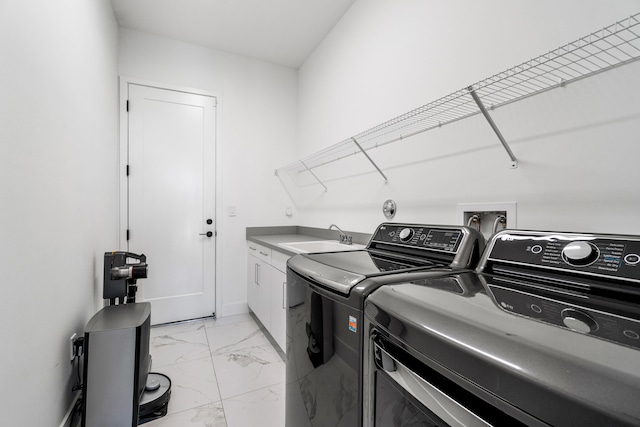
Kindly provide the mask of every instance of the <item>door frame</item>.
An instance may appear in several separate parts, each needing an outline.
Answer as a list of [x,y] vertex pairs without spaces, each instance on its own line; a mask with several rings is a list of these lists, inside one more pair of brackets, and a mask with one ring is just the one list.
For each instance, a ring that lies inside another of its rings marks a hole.
[[222,280],[218,260],[224,232],[221,228],[223,211],[221,198],[222,194],[222,173],[221,132],[222,102],[221,95],[216,92],[195,88],[170,84],[124,75],[119,75],[118,126],[119,130],[118,147],[118,213],[118,250],[127,250],[127,242],[126,235],[128,220],[128,184],[126,172],[126,168],[128,161],[128,132],[129,126],[127,110],[128,90],[128,85],[133,84],[168,90],[212,97],[216,98],[215,122],[215,139],[214,143],[215,161],[215,193],[214,197],[215,207],[215,230],[216,234],[214,251],[215,255],[215,281],[214,285],[215,299],[215,313],[220,313],[222,306],[222,300],[218,285]]

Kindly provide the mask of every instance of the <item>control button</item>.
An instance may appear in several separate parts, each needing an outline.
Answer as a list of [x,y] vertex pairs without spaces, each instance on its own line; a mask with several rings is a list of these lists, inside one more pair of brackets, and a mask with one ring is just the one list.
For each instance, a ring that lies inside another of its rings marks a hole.
[[535,254],[537,254],[541,253],[543,249],[541,245],[535,245],[531,247],[530,251]]
[[505,302],[501,302],[500,305],[505,309],[513,311],[514,309],[513,305],[509,304]]
[[154,391],[159,389],[161,384],[159,380],[154,378],[151,378],[150,380],[149,378],[145,386],[145,390],[148,391]]
[[632,265],[635,265],[639,263],[640,261],[640,255],[636,254],[627,254],[624,258],[625,263]]
[[589,315],[585,313],[578,311],[574,309],[568,308],[569,309],[564,309],[561,313],[564,325],[570,329],[578,332],[586,334],[597,331],[599,327],[596,321]]
[[586,266],[595,262],[599,256],[599,251],[597,247],[589,242],[581,241],[575,241],[566,245],[562,250],[562,257],[566,263],[575,266]]
[[626,330],[622,333],[627,337],[633,339],[640,339],[640,335],[634,331],[630,330]]
[[539,306],[535,304],[531,304],[530,307],[534,312],[538,313],[538,314],[542,312],[542,310]]
[[401,230],[399,237],[402,242],[406,242],[410,241],[413,237],[415,233],[413,229],[409,228],[405,228]]

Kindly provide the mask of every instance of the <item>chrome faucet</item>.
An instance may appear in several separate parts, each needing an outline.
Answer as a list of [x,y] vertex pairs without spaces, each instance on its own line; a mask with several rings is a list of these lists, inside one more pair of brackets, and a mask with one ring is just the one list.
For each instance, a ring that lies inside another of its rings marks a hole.
[[336,228],[340,234],[340,243],[345,243],[343,244],[351,245],[352,243],[352,236],[349,236],[342,231],[337,225],[333,224],[331,224],[329,228],[330,231],[332,228]]

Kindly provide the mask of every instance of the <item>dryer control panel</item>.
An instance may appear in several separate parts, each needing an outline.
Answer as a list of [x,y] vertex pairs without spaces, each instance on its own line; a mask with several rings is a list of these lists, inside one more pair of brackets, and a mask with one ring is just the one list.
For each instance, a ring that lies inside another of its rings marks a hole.
[[545,270],[554,270],[580,276],[594,276],[640,282],[640,236],[623,236],[567,233],[514,231],[506,230],[496,234],[488,245],[489,249],[483,258],[480,268],[484,270],[496,264],[507,264]]

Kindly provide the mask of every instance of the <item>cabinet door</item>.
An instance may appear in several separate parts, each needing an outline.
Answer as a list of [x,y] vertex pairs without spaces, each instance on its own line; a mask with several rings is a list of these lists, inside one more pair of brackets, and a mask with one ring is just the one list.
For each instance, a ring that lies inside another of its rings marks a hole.
[[256,257],[249,254],[247,258],[247,302],[250,310],[256,313],[257,304],[259,297],[258,295],[259,291],[257,280],[257,266],[259,262]]
[[286,352],[286,275],[282,272],[271,266],[270,265],[268,281],[270,288],[270,308],[271,322],[269,331],[276,342],[282,350]]
[[247,278],[248,277],[247,301],[250,308],[258,318],[265,328],[268,330],[270,326],[270,299],[269,277],[269,270],[273,268],[268,264],[257,258],[248,254]]

